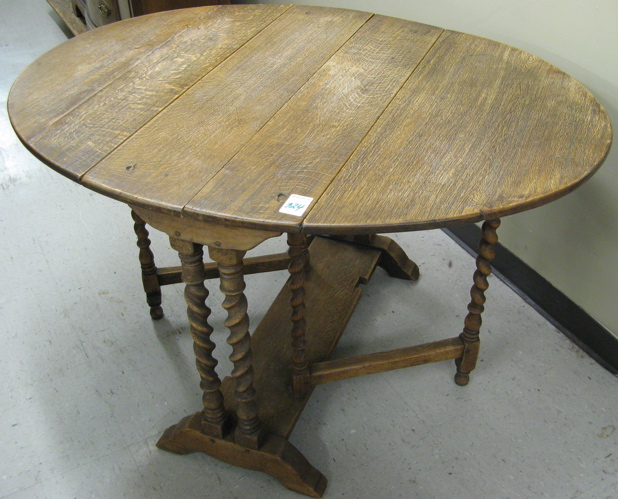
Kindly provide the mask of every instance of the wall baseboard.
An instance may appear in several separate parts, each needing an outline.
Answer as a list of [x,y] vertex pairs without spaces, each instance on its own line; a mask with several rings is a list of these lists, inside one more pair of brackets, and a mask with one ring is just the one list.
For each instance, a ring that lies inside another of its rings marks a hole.
[[[498,243],[495,247],[496,256],[492,263],[494,273],[566,336],[608,371],[618,376],[618,338],[595,320],[581,308],[515,255]],[[480,228],[473,224],[442,230],[470,253],[476,256],[481,234]]]

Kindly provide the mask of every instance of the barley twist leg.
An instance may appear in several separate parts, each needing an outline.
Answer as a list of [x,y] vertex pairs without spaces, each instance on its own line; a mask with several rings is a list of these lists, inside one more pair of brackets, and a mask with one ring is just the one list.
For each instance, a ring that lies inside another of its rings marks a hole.
[[212,355],[215,345],[210,338],[213,329],[207,321],[211,311],[205,303],[208,293],[204,285],[204,277],[203,250],[201,245],[171,237],[170,239],[172,247],[179,252],[182,271],[182,279],[186,286],[184,294],[191,333],[194,342],[193,347],[196,358],[196,366],[201,378],[200,387],[203,392],[202,398],[203,406],[201,426],[204,433],[211,436],[222,438],[228,429],[229,421],[224,409],[223,395],[220,389],[221,383],[215,369],[218,362]]
[[492,273],[491,262],[495,256],[494,245],[498,242],[497,229],[500,225],[500,219],[486,221],[482,228],[482,237],[479,247],[479,254],[476,261],[477,270],[475,271],[473,279],[474,283],[470,291],[471,301],[468,306],[468,313],[465,319],[464,329],[460,336],[464,344],[464,355],[456,361],[457,372],[455,376],[455,382],[461,386],[467,385],[469,381],[469,374],[475,368],[480,346],[479,333],[482,322],[481,314],[484,310],[484,304],[486,300],[485,293],[489,286],[487,278]]
[[161,295],[161,289],[158,281],[157,270],[154,260],[154,256],[150,248],[151,243],[145,222],[132,209],[131,214],[134,221],[134,231],[137,237],[137,245],[139,248],[139,258],[142,274],[142,280],[147,302],[150,307],[150,314],[152,319],[157,320],[161,319],[164,315],[161,305],[162,300]]
[[308,242],[306,234],[290,233],[288,239],[290,262],[288,269],[291,276],[289,284],[291,295],[290,303],[292,310],[291,318],[292,324],[291,336],[292,340],[292,374],[293,392],[296,396],[301,398],[306,396],[310,389],[310,374],[305,352],[306,342],[305,335],[306,331],[305,308],[305,293],[304,284]]
[[225,324],[230,332],[228,342],[233,348],[230,358],[234,365],[232,376],[235,381],[235,387],[234,396],[238,403],[237,410],[238,423],[235,432],[235,440],[238,444],[257,450],[263,441],[264,433],[258,414],[256,399],[256,394],[253,384],[253,373],[251,347],[251,340],[249,332],[249,319],[247,313],[247,300],[244,294],[245,284],[243,276],[243,258],[246,251],[231,250],[209,247],[209,255],[218,265],[220,276],[220,288],[225,296],[223,307],[227,310],[228,316]]

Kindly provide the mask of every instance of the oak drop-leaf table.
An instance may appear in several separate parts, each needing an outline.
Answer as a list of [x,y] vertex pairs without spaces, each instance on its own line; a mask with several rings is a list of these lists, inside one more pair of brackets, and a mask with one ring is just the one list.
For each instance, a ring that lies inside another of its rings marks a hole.
[[[82,34],[41,56],[20,75],[9,95],[9,117],[23,144],[47,165],[84,186],[128,204],[133,211],[144,284],[153,319],[162,317],[160,285],[183,281],[203,397],[203,409],[167,430],[157,445],[178,454],[198,450],[230,463],[268,473],[290,488],[311,496],[322,496],[327,480],[287,441],[315,385],[369,373],[455,358],[457,383],[465,386],[476,363],[483,306],[500,217],[542,205],[572,191],[594,173],[608,153],[612,137],[610,121],[597,100],[572,77],[532,55],[494,41],[408,21],[352,10],[284,5],[238,5],[178,10],[130,19]],[[378,264],[396,278],[417,279],[419,269],[391,239],[375,234],[437,228],[485,220],[467,317],[461,335],[433,343],[348,359],[328,360],[360,296],[359,282],[366,282]],[[256,330],[250,335],[243,274],[287,268],[291,277]],[[216,370],[204,279],[220,277],[234,366],[232,376],[220,381]],[[145,223],[168,234],[180,256],[181,268],[156,269]],[[245,253],[267,239],[288,233],[288,254],[245,258]],[[215,264],[203,264],[203,245]]]

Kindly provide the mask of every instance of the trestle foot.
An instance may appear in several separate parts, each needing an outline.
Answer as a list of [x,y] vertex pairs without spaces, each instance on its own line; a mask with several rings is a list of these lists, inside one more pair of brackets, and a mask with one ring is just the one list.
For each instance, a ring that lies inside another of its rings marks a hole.
[[419,269],[416,263],[409,259],[404,250],[392,239],[388,237],[374,234],[368,235],[342,236],[329,236],[333,239],[349,242],[377,249],[381,251],[378,266],[382,267],[391,277],[407,280],[419,280]]
[[309,463],[307,459],[285,438],[272,434],[265,434],[263,443],[259,449],[254,449],[243,446],[234,441],[231,435],[223,439],[216,438],[205,435],[200,431],[201,413],[197,413],[191,416],[186,417],[177,424],[167,429],[157,443],[158,448],[178,454],[186,454],[192,452],[202,452],[222,461],[248,469],[263,472],[279,480],[285,487],[302,494],[312,497],[322,497],[327,484],[327,478]]

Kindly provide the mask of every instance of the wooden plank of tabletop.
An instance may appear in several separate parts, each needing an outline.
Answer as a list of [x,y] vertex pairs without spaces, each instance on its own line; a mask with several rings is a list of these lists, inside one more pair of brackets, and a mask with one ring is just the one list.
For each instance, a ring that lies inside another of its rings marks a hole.
[[286,230],[299,225],[299,217],[278,212],[289,195],[295,194],[318,199],[385,108],[441,34],[443,29],[389,17],[375,16],[362,27],[186,206],[184,211],[192,217],[216,218],[249,226],[253,220],[259,228],[265,225],[277,230]]
[[156,208],[163,212],[177,213],[290,98],[373,14],[337,9],[294,6],[201,80],[88,173],[83,180],[86,185],[107,195],[137,205]]
[[[286,10],[289,6],[273,5],[263,8],[255,5],[248,8],[244,6],[198,9],[194,11],[196,15],[188,22],[179,23],[177,17],[158,16],[148,21],[151,30],[167,33],[171,28],[175,33],[161,44],[142,56],[137,63],[49,126],[43,132],[29,140],[30,145],[43,157],[61,169],[79,177],[203,76]],[[101,36],[102,40],[109,41],[108,36]]]
[[114,23],[89,31],[54,48],[39,58],[22,72],[12,87],[9,100],[9,108],[11,120],[23,139],[28,140],[47,128],[54,121],[90,97],[126,71],[144,56],[162,44],[177,32],[178,25],[191,22],[198,14],[194,11],[175,11],[166,15],[166,21],[155,30],[150,23],[158,24],[153,17],[148,24],[139,18],[130,19],[120,23]]
[[591,175],[606,157],[611,141],[611,126],[605,112],[593,96],[575,80],[548,63],[518,49],[466,34],[450,32],[443,35],[305,219],[302,230],[309,233],[384,232],[444,226],[453,223],[498,217],[542,204],[569,192]]

